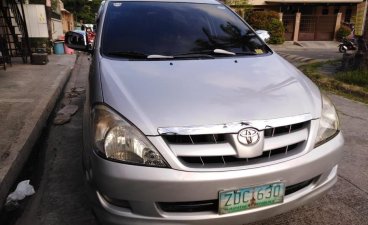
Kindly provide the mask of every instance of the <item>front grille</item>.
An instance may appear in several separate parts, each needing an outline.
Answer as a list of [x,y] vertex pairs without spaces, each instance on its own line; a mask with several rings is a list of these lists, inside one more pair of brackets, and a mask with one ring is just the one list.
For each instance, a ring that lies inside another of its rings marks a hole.
[[217,210],[218,206],[218,200],[210,200],[208,201],[185,202],[164,202],[158,203],[159,206],[163,211],[168,212],[198,212],[209,211],[213,211]]
[[[199,201],[185,202],[159,202],[158,205],[160,209],[166,212],[186,213],[193,212],[201,212],[208,211],[217,212],[218,210],[218,199],[214,199],[216,200]],[[285,196],[289,195],[298,191],[310,185],[313,181],[317,179],[317,177],[312,179],[305,181],[289,186],[286,187],[285,192]]]
[[277,158],[282,158],[286,155],[291,156],[293,152],[298,147],[298,143],[293,145],[289,146],[272,150],[273,151],[264,151],[262,155],[257,157],[251,158],[238,158],[234,156],[212,156],[190,157],[178,157],[181,162],[190,167],[202,166],[205,165],[208,167],[213,167],[230,166],[228,165],[235,166],[250,165],[265,162],[265,159],[271,161]]
[[316,178],[313,178],[309,180],[299,183],[289,186],[286,187],[285,194],[286,196],[296,192],[310,185],[313,181],[318,179],[318,177],[314,177]]
[[263,131],[265,132],[264,134],[266,138],[289,133],[299,130],[306,126],[309,123],[307,122],[303,122],[301,123],[293,124],[291,125],[283,126],[272,128],[268,128]]
[[[166,142],[170,144],[213,144],[226,142],[227,136],[226,134],[218,134],[186,135],[164,134],[166,135],[162,135]],[[305,127],[309,124],[309,121],[305,122],[290,125],[277,127],[273,128],[268,128],[264,130],[264,134],[265,138],[290,133],[301,129]]]
[[301,153],[304,149],[305,143],[308,138],[310,121],[296,123],[283,126],[271,127],[267,127],[263,131],[265,144],[262,155],[251,158],[238,158],[236,148],[233,143],[237,138],[237,133],[198,134],[192,135],[180,135],[167,133],[161,135],[171,149],[176,155],[182,164],[188,167],[195,168],[207,168],[228,167],[245,166],[274,161]]
[[211,134],[207,135],[208,134],[204,135],[165,135],[163,136],[166,141],[171,144],[212,144],[221,143],[225,142],[225,135],[223,134]]

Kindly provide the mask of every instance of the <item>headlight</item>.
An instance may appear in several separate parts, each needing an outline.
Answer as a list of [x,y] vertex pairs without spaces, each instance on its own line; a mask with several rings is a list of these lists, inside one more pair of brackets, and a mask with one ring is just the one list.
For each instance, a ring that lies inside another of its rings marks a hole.
[[315,144],[315,148],[316,147],[326,142],[338,134],[340,127],[338,116],[335,108],[333,104],[329,98],[324,94],[322,94],[322,112],[319,125],[319,128]]
[[126,163],[158,167],[168,167],[167,164],[162,157],[149,141],[139,130],[119,116],[119,115],[107,107],[102,105],[97,105],[92,111],[93,134],[92,135],[95,149],[99,151],[102,155],[108,159],[114,160]]

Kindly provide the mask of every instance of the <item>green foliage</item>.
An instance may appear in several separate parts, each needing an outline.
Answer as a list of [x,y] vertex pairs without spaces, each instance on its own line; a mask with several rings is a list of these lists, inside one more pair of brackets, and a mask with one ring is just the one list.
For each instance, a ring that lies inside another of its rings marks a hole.
[[337,73],[336,78],[336,79],[348,84],[352,84],[357,85],[363,87],[368,87],[368,71],[366,70],[356,70],[352,71],[342,72]]
[[259,30],[259,29],[263,30],[267,30],[269,23],[272,18],[275,19],[279,19],[279,16],[277,12],[271,11],[250,11],[246,20],[254,29]]
[[256,30],[267,30],[271,36],[269,41],[267,41],[271,44],[281,44],[285,41],[284,34],[284,28],[283,23],[279,20],[279,16],[277,12],[271,11],[251,11],[245,16],[245,20]]
[[[83,23],[94,23],[95,21],[95,15],[97,12],[102,1],[103,0],[90,0],[92,1],[84,0],[62,0],[64,4],[65,9],[66,9],[74,14],[74,17],[77,22],[83,21]],[[45,4],[47,0],[30,0],[31,5],[32,4]],[[57,0],[51,0],[52,5],[52,9],[55,13],[56,12],[57,4]]]
[[253,6],[252,5],[248,5],[246,6],[245,6],[243,10],[244,10],[244,18],[247,22],[248,18],[252,15],[253,10]]
[[54,12],[58,11],[57,10],[58,4],[58,0],[51,0],[51,7]]
[[326,91],[341,95],[354,100],[363,102],[368,104],[368,88],[367,84],[368,80],[368,71],[360,70],[339,73],[335,76],[330,76],[322,75],[323,73],[321,69],[326,63],[329,64],[332,62],[318,62],[320,63],[309,64],[299,67],[299,69],[321,88]]
[[252,11],[253,7],[253,6],[248,3],[248,0],[225,0],[224,2],[232,8],[233,8],[238,15],[246,17],[246,15],[247,15]]
[[339,41],[341,41],[343,38],[344,37],[348,36],[351,32],[351,29],[345,26],[341,26],[337,32],[336,35],[336,39]]
[[238,6],[249,5],[248,2],[248,0],[225,0],[225,4],[229,5],[230,6]]
[[272,18],[269,24],[268,29],[268,30],[270,34],[270,38],[268,42],[272,44],[280,44],[284,43],[285,40],[284,33],[285,32],[283,24],[279,19],[276,19]]
[[103,0],[94,0],[90,1],[86,0],[63,0],[64,4],[64,6],[66,9],[74,14],[74,17],[77,22],[83,21],[83,23],[94,23],[95,21],[95,15],[97,12],[102,1]]

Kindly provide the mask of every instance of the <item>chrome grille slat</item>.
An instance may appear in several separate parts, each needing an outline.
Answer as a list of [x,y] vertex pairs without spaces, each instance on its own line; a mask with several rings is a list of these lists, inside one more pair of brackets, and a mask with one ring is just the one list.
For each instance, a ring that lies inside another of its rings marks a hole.
[[225,160],[223,156],[221,156],[223,163],[226,164]]
[[194,142],[191,136],[192,135],[189,135],[190,141],[191,139],[192,144],[194,144]]
[[264,148],[264,152],[265,151],[276,149],[285,146],[294,144],[303,141],[307,140],[308,136],[308,129],[306,128],[286,135],[280,135],[268,138],[265,138]]
[[[281,148],[276,150],[275,149],[276,154],[273,154],[272,151],[267,151],[263,153],[263,155],[253,158],[237,158],[234,156],[213,156],[191,157],[186,156],[178,157],[183,163],[189,166],[194,167],[201,167],[205,166],[214,167],[221,167],[229,165],[234,166],[254,165],[254,164],[266,162],[264,159],[268,160],[268,161],[273,158],[277,159],[281,159],[285,153],[285,148]],[[192,163],[196,161],[195,158],[200,158],[201,162],[199,166],[198,163]],[[296,144],[297,145],[292,145],[291,150],[297,149],[298,145]],[[211,161],[213,163],[206,163],[207,160],[207,162]]]
[[202,157],[199,157],[202,163],[202,165],[204,165],[204,161],[203,161]]
[[281,127],[279,126],[289,125],[291,120],[291,124],[303,123],[309,121],[313,119],[310,113],[300,115],[275,119],[265,120],[259,120],[238,122],[205,126],[181,127],[161,127],[157,129],[158,133],[161,135],[194,135],[217,134],[236,133],[240,130],[246,127],[253,127],[259,130],[262,130],[266,128]]
[[171,150],[178,156],[221,156],[232,155],[236,155],[236,152],[234,148],[228,143],[220,143],[218,144],[199,144],[195,145],[187,144],[183,145],[175,144],[170,145]]
[[216,144],[217,144],[217,142],[216,138],[214,134],[212,134],[213,137]]

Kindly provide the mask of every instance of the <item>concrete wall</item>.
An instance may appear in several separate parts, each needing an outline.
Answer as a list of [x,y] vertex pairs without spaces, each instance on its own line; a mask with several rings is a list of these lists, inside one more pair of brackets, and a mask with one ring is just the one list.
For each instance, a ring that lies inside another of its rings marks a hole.
[[62,21],[57,19],[52,18],[51,21],[52,35],[52,39],[55,40],[59,39],[59,36],[63,35],[63,30]]
[[45,5],[37,4],[24,4],[24,10],[26,21],[27,26],[28,34],[30,38],[46,38],[48,37],[48,33],[46,16]]
[[61,18],[62,16],[62,21],[63,31],[64,33],[69,31],[74,30],[75,25],[74,24],[74,18],[73,14],[67,11],[62,11]]

